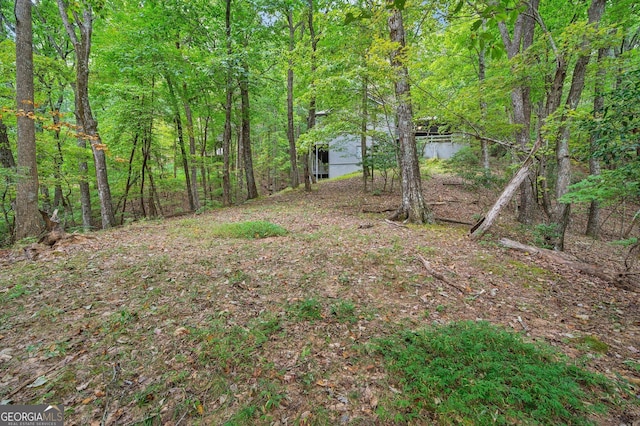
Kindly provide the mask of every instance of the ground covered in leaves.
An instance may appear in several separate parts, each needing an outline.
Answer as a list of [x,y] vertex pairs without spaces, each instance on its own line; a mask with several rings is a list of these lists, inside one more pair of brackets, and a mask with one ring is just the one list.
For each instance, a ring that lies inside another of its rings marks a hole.
[[[398,193],[363,192],[359,178],[320,183],[312,192],[288,191],[231,208],[165,220],[140,222],[75,241],[73,245],[26,255],[20,246],[0,254],[0,399],[18,404],[63,403],[69,425],[158,424],[391,424],[393,418],[381,417],[394,397],[403,392],[396,377],[384,368],[381,355],[370,349],[371,340],[428,325],[481,319],[524,335],[528,341],[544,341],[592,370],[623,384],[619,401],[592,421],[603,426],[640,423],[640,294],[540,258],[500,247],[496,241],[504,235],[531,244],[535,233],[509,220],[509,211],[488,237],[476,242],[468,239],[468,226],[447,222],[424,226],[404,226],[384,221],[390,210],[399,204]],[[473,223],[490,205],[497,195],[486,189],[471,189],[452,176],[438,175],[425,182],[425,195],[437,218]],[[583,260],[615,270],[626,255],[624,247],[571,234],[566,249]],[[286,228],[287,235],[262,238],[231,238],[216,230],[219,224],[261,220]],[[414,422],[457,423],[456,417],[426,417]]]

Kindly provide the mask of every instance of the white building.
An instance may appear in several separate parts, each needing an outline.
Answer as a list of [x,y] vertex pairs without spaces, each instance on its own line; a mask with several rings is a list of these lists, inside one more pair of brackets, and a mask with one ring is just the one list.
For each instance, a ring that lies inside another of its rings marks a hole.
[[[362,165],[361,143],[359,135],[341,135],[330,141],[327,148],[315,149],[312,165],[312,172],[318,179],[327,178],[333,178],[363,170]],[[433,124],[416,127],[416,139],[418,154],[425,158],[448,159],[469,143],[463,135],[445,130],[440,126]],[[373,143],[371,138],[367,136],[367,145],[370,149]]]

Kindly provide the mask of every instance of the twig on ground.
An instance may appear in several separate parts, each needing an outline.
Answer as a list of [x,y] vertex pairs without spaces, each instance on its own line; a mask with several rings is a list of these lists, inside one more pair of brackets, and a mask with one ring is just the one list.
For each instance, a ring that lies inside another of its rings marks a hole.
[[529,331],[528,328],[519,315],[517,318],[517,319],[521,326],[523,327],[524,331],[528,332]]
[[51,367],[47,370],[39,375],[35,378],[30,378],[21,383],[20,385],[5,397],[5,399],[10,399],[18,393],[27,386],[35,381],[38,377],[45,376],[54,371],[60,368],[65,366],[73,361],[81,354],[87,352],[83,350],[68,358],[66,358],[60,362]]
[[407,226],[403,224],[398,223],[388,219],[384,219],[385,222],[390,225],[403,228],[407,228]]
[[462,289],[449,281],[444,276],[433,269],[427,260],[422,257],[423,256],[418,255],[417,257],[422,263],[425,268],[432,276],[448,285],[449,286],[459,291],[460,293],[465,294],[466,292]]

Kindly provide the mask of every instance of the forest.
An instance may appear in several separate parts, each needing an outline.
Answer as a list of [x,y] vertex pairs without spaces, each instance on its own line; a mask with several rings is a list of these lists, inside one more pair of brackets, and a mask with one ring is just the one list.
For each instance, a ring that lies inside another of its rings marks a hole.
[[[70,424],[301,424],[635,424],[640,416],[640,5],[634,0],[138,0],[14,0],[0,3],[0,368],[0,404],[62,404]],[[454,137],[461,147],[450,159],[424,158],[424,137]],[[334,178],[319,159],[351,150],[357,172]]]
[[[543,225],[554,248],[561,250],[573,203],[590,204],[586,234],[597,237],[602,222],[601,207],[638,201],[638,9],[633,1],[563,2],[432,2],[416,5],[399,0],[391,3],[326,2],[126,2],[27,2],[14,12],[6,2],[1,11],[2,105],[0,140],[3,179],[1,236],[5,245],[39,232],[43,222],[37,209],[53,213],[70,229],[104,229],[133,220],[198,211],[238,203],[285,188],[311,184],[315,177],[309,170],[314,153],[339,135],[350,134],[362,140],[361,163],[365,179],[378,169],[401,175],[410,183],[420,180],[419,174],[411,173],[411,129],[421,120],[432,118],[469,138],[468,156],[477,157],[477,163],[460,170],[489,181],[515,172],[535,145],[535,158],[519,184],[518,221],[528,225]],[[631,241],[637,210],[622,239]],[[411,221],[424,221],[429,215],[412,213]],[[405,204],[424,206],[413,195]],[[398,19],[389,21],[389,12],[396,11]],[[17,14],[25,12],[22,29]],[[407,186],[403,192],[417,194]]]

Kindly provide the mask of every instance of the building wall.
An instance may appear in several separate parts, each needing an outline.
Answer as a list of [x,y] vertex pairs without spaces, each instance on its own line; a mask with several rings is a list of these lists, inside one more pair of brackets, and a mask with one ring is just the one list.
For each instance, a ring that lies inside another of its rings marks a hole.
[[351,135],[340,136],[329,143],[329,177],[332,178],[356,172],[362,170],[361,162],[362,162],[360,142],[359,137]]
[[[361,161],[361,153],[360,140],[359,136],[349,135],[343,135],[336,138],[329,143],[329,148],[328,157],[329,161],[328,166],[322,164],[321,163],[317,173],[326,173],[326,168],[328,167],[328,177],[333,178],[360,171],[362,170]],[[427,158],[448,159],[462,148],[469,143],[459,135],[453,134],[441,134],[439,135],[426,135],[416,136],[416,141],[418,149],[418,155]],[[315,163],[312,171],[314,174],[316,169]],[[368,142],[369,147],[371,142]]]

